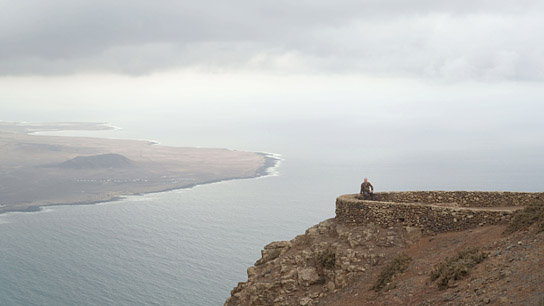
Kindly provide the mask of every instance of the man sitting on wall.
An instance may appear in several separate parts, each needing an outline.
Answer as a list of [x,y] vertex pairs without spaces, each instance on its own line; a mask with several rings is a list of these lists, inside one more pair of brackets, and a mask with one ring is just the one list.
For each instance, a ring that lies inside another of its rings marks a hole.
[[368,180],[367,178],[364,178],[364,182],[361,184],[360,195],[362,195],[363,199],[366,200],[370,198],[371,200],[375,200],[374,189],[372,185]]

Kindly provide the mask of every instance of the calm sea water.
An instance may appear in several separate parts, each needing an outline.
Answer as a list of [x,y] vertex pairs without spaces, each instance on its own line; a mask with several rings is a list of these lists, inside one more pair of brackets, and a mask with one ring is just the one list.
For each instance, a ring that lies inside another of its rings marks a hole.
[[325,188],[318,178],[324,176],[323,169],[303,169],[305,165],[292,165],[285,160],[280,168],[281,175],[255,179],[231,181],[199,186],[189,189],[132,197],[119,201],[96,205],[51,207],[37,213],[11,213],[0,216],[0,305],[221,305],[237,282],[247,280],[246,269],[259,258],[261,248],[272,240],[289,240],[310,226],[334,215],[334,199],[340,190]]

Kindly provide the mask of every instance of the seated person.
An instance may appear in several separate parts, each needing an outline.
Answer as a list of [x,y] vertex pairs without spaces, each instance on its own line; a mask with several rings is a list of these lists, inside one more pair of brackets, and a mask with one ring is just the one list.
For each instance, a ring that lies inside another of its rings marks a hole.
[[371,199],[371,200],[375,200],[374,189],[372,185],[368,180],[367,178],[364,178],[364,182],[361,185],[360,194],[364,200]]

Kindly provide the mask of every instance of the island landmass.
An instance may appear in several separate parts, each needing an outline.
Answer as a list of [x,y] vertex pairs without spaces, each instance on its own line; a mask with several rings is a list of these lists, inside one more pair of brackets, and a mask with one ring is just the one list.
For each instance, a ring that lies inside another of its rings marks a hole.
[[35,132],[75,130],[107,130],[115,127],[101,123],[82,123],[72,122],[50,123],[26,123],[0,122],[0,213],[15,211],[38,211],[42,206],[76,204],[89,204],[114,200],[130,195],[158,192],[191,187],[197,185],[227,180],[259,177],[267,174],[269,168],[274,167],[278,159],[267,153],[247,152],[217,148],[200,148],[163,146],[150,141],[119,139],[36,135]]

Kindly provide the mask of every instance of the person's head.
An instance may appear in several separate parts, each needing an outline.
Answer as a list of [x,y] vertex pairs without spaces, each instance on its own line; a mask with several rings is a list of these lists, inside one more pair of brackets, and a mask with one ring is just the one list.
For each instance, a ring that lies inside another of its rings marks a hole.
[[364,178],[364,181],[365,183],[369,181],[368,180],[367,178]]

